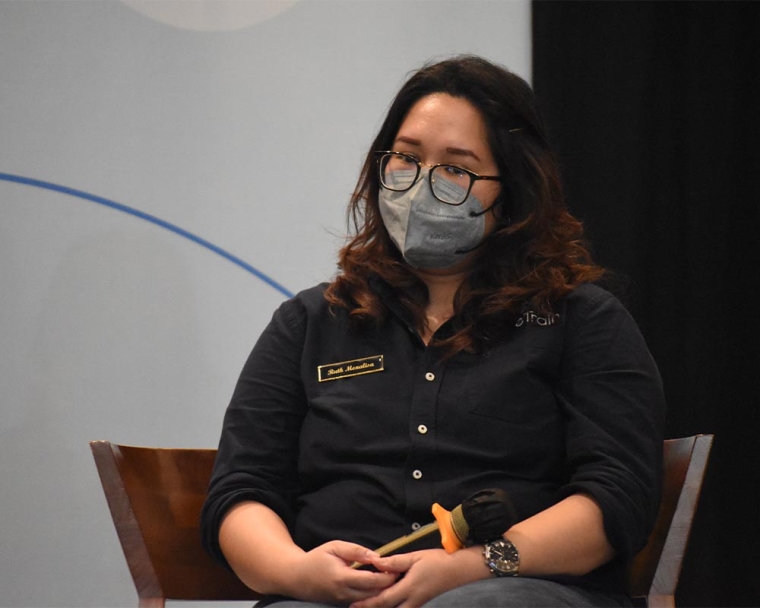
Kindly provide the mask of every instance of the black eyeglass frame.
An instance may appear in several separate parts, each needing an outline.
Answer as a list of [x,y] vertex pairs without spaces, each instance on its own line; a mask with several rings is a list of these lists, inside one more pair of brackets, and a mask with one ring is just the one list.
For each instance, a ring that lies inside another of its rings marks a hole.
[[[457,165],[453,165],[449,163],[441,163],[433,165],[425,165],[418,159],[408,154],[395,151],[375,151],[374,154],[376,158],[378,167],[378,174],[381,186],[391,191],[398,192],[404,192],[412,188],[417,182],[423,166],[429,167],[428,177],[429,185],[431,192],[436,199],[442,203],[453,206],[458,206],[462,204],[466,201],[475,182],[480,180],[495,181],[502,181],[502,176],[484,176]],[[435,192],[433,187],[432,176],[434,170],[439,167],[452,167],[467,174],[470,178],[469,186],[463,200],[458,203],[452,203],[441,199]],[[389,188],[384,182],[382,170],[382,159],[389,155],[401,156],[414,162],[417,166],[417,172],[410,185],[404,188]]]

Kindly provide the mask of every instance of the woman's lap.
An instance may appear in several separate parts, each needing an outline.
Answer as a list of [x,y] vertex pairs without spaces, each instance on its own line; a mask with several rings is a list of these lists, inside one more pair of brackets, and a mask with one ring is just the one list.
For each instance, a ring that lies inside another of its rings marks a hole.
[[[624,596],[594,592],[578,587],[540,579],[518,577],[514,578],[503,577],[484,580],[469,584],[444,593],[425,604],[423,608],[553,608],[565,607],[594,608],[631,606]],[[283,598],[278,600],[270,599],[262,604],[274,608],[331,608],[325,604],[308,602]]]
[[493,608],[521,608],[582,607],[595,608],[630,605],[623,596],[594,592],[578,587],[541,579],[516,577],[512,578],[503,577],[483,580],[454,589],[434,598],[426,604],[424,608],[460,608],[464,607]]

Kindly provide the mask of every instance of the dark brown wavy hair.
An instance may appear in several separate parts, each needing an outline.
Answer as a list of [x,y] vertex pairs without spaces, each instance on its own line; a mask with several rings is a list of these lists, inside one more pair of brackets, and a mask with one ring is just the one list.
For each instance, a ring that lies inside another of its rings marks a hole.
[[372,276],[383,279],[420,328],[426,325],[427,288],[404,261],[385,228],[378,207],[379,178],[374,151],[390,149],[404,118],[417,100],[438,92],[467,100],[480,111],[486,126],[490,147],[503,180],[495,211],[498,225],[477,250],[469,276],[454,296],[453,334],[436,342],[450,356],[461,350],[478,352],[510,330],[524,306],[529,305],[535,312],[550,313],[557,301],[583,282],[598,280],[604,271],[593,263],[584,240],[582,225],[566,209],[557,163],[550,147],[530,86],[521,78],[502,67],[476,56],[460,56],[422,67],[411,76],[397,94],[368,153],[348,210],[353,235],[339,253],[339,273],[324,294],[332,308],[346,308],[354,324],[361,327],[383,322],[388,312],[379,294],[368,285]]

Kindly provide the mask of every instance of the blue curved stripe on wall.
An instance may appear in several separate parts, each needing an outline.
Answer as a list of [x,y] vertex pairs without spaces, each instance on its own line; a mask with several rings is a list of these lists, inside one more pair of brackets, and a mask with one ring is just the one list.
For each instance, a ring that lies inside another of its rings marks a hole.
[[265,274],[244,261],[204,239],[157,217],[122,204],[82,191],[40,180],[0,172],[0,180],[8,181],[58,192],[97,203],[142,219],[170,231],[210,250],[244,269],[280,292],[287,297],[292,297],[293,293]]

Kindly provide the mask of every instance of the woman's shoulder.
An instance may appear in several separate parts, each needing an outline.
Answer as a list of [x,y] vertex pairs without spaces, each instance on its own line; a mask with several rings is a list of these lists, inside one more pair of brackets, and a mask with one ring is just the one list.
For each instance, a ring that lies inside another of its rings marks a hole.
[[621,301],[612,293],[606,289],[594,283],[582,283],[570,292],[565,298],[562,304],[562,311],[570,323],[578,320],[600,315],[606,317],[610,315],[630,318],[630,313]]
[[329,313],[329,305],[324,296],[324,292],[328,285],[327,283],[321,283],[312,287],[300,291],[281,303],[274,312],[270,324],[270,328],[277,328],[289,334],[302,336],[311,320]]
[[566,300],[576,305],[591,304],[618,299],[612,293],[595,283],[586,282],[578,285],[566,296]]
[[329,284],[325,282],[299,291],[280,304],[279,310],[287,314],[291,314],[298,311],[302,313],[313,314],[328,306],[324,293]]
[[298,292],[288,301],[298,301],[301,305],[311,307],[316,307],[327,304],[324,295],[325,291],[330,284],[327,282],[323,282]]
[[323,282],[298,292],[290,298],[281,303],[278,309],[278,313],[285,316],[290,322],[300,324],[306,321],[308,318],[319,317],[329,312],[330,306],[324,295],[329,283]]

